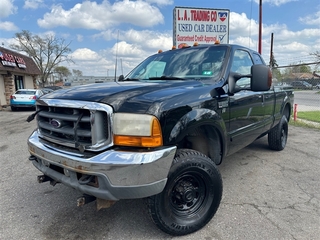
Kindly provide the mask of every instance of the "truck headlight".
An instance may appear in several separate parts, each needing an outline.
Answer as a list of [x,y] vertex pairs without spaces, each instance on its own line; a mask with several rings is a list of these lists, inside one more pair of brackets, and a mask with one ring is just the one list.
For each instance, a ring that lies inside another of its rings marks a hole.
[[151,115],[141,114],[119,113],[115,113],[113,116],[113,124],[114,144],[123,146],[146,147],[158,147],[163,145],[162,137],[162,133],[160,124],[159,120],[155,117]]

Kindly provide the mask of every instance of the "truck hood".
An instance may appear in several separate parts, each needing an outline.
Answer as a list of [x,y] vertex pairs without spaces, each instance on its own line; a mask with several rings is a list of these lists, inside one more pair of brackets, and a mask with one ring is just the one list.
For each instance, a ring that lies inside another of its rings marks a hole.
[[[133,112],[137,112],[144,113],[148,111],[152,105],[156,104],[167,105],[178,104],[182,101],[186,106],[187,98],[191,98],[195,100],[201,96],[201,88],[204,92],[204,87],[208,88],[208,85],[196,80],[178,81],[168,80],[166,81],[146,81],[144,82],[140,81],[100,83],[79,86],[55,91],[42,97],[44,99],[61,99],[85,101],[105,103],[113,107],[114,111]],[[210,96],[208,89],[206,91],[209,98]],[[211,89],[215,86],[210,83]],[[196,95],[194,96],[190,96],[191,93]]]

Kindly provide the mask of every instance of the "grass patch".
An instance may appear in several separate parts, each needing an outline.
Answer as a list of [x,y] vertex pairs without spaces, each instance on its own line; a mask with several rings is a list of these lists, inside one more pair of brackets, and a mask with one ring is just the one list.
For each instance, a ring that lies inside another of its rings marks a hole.
[[319,129],[320,131],[320,124],[316,124],[311,122],[305,122],[301,120],[294,121],[292,118],[289,123],[289,125],[300,127],[308,128]]
[[295,122],[293,119],[293,115],[289,123],[291,125],[295,126],[311,128],[320,129],[320,111],[301,111],[303,112],[298,112],[297,120]]
[[303,112],[298,112],[298,116],[296,116],[300,119],[308,120],[309,121],[316,122],[320,123],[320,111],[301,111]]

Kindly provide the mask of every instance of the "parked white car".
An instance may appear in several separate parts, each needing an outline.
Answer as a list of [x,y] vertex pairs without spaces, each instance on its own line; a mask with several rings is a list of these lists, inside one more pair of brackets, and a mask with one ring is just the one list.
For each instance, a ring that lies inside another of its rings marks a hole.
[[18,109],[16,108],[35,108],[36,106],[36,100],[42,96],[44,94],[43,91],[42,91],[38,89],[18,89],[14,94],[10,96],[10,102],[11,110],[14,111]]

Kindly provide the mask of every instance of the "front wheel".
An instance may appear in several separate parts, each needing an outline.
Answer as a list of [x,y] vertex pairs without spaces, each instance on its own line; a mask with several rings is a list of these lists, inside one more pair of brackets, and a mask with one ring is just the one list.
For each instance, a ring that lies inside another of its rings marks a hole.
[[178,150],[170,170],[165,188],[162,192],[147,199],[149,213],[154,223],[163,231],[172,235],[185,235],[197,231],[207,224],[212,218],[218,209],[222,195],[222,181],[221,176],[214,162],[209,158],[199,152],[192,150],[182,149]]
[[280,151],[284,149],[286,145],[288,136],[288,122],[286,116],[282,116],[282,117],[278,125],[276,126],[269,132],[268,137],[268,142],[270,149]]

